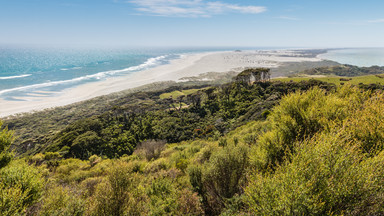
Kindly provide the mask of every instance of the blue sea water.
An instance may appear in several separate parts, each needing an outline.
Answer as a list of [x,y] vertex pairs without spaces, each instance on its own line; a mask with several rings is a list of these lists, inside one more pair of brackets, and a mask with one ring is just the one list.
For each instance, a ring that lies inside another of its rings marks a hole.
[[384,66],[384,48],[350,48],[348,49],[340,49],[330,50],[326,53],[319,56],[321,58],[330,60],[338,62],[343,64],[347,64],[354,65],[362,67],[368,67],[376,65],[379,66]]
[[178,58],[183,54],[213,51],[222,51],[238,49],[239,48],[179,48],[168,49],[164,48],[116,49],[82,49],[60,48],[30,48],[4,46],[0,48],[0,98],[8,100],[20,100],[20,97],[27,96],[45,96],[60,92],[65,89],[89,82],[94,82],[107,79],[108,77],[121,76],[136,72],[160,65],[169,63],[170,60]]

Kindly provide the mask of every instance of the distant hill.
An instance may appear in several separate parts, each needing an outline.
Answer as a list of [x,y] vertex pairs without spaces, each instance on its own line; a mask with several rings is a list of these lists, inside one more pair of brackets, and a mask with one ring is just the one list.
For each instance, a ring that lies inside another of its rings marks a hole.
[[315,68],[311,69],[307,69],[299,73],[300,74],[313,75],[327,75],[346,76],[351,76],[349,77],[358,76],[368,75],[383,74],[384,72],[384,67],[377,66],[367,67],[361,67],[350,65],[344,64],[346,65],[341,65],[322,67]]

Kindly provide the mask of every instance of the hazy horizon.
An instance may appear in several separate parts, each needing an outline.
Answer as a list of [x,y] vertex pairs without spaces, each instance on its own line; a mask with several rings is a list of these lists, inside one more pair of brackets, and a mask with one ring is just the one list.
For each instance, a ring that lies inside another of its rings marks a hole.
[[107,47],[218,47],[272,47],[305,48],[373,47],[384,47],[384,42],[381,38],[384,34],[384,16],[382,12],[384,2],[376,0],[367,2],[346,0],[313,2],[301,0],[286,1],[282,0],[271,1],[263,0],[258,1],[244,0],[95,0],[69,0],[65,1],[57,0],[0,0],[0,27],[2,31],[0,38],[0,45],[62,46]]

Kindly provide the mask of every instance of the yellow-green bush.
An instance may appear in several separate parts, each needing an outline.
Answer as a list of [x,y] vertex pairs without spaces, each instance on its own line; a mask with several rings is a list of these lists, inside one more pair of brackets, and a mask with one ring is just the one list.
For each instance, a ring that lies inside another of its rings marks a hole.
[[353,114],[351,114],[347,121],[345,125],[345,129],[346,137],[350,137],[350,139],[359,144],[363,151],[371,155],[375,155],[376,154],[384,149],[384,94],[373,94],[371,98],[364,103],[362,109],[355,110]]
[[14,185],[10,186],[4,184],[4,182],[0,181],[0,209],[1,215],[7,216],[20,215],[24,214],[26,209],[29,205],[25,205],[24,201],[28,199],[29,194],[29,190],[23,190],[21,184]]
[[37,154],[32,156],[31,156],[28,161],[30,164],[39,165],[41,165],[44,161],[44,154],[40,153]]
[[284,161],[288,153],[293,153],[295,149],[294,143],[311,137],[315,134],[324,130],[328,131],[336,126],[341,125],[348,113],[348,100],[340,97],[336,94],[329,94],[327,95],[325,91],[318,88],[314,88],[306,92],[299,92],[288,95],[282,99],[279,105],[274,108],[268,118],[271,130],[263,134],[259,139],[258,144],[263,146],[266,151],[265,166],[274,166]]
[[81,182],[81,187],[85,196],[92,196],[96,190],[98,184],[102,182],[103,178],[101,177],[90,177],[92,178],[88,178]]
[[259,215],[335,215],[350,214],[363,215],[376,214],[382,212],[384,203],[382,199],[383,192],[381,191],[384,172],[382,167],[384,158],[382,154],[373,159],[376,163],[365,161],[363,156],[356,146],[346,143],[340,134],[329,133],[319,136],[298,145],[297,152],[292,158],[291,162],[287,161],[282,165],[276,168],[276,172],[264,173],[254,173],[249,180],[249,184],[246,190],[246,194],[249,206],[253,213]]
[[55,178],[60,182],[69,184],[72,183],[78,183],[88,178],[106,175],[108,169],[110,169],[111,164],[111,160],[103,160],[96,164],[92,166],[89,161],[84,161],[77,159],[67,159],[60,162],[61,166],[60,164],[56,169],[56,173]]
[[274,108],[268,119],[271,128],[261,136],[256,145],[251,148],[250,162],[254,170],[251,172],[245,196],[249,208],[254,215],[374,215],[383,213],[383,204],[384,148],[384,128],[383,124],[384,98],[383,93],[374,93],[362,91],[350,86],[346,86],[333,93],[326,93],[318,89],[313,89],[306,92],[293,93],[283,98],[280,104]]
[[[17,160],[5,167],[0,170],[0,184],[1,186],[0,191],[2,191],[2,197],[0,197],[3,201],[3,205],[18,206],[18,210],[22,210],[32,205],[40,199],[42,195],[45,182],[44,178],[42,177],[41,170],[39,170],[33,166],[28,165],[27,163],[21,160]],[[19,197],[16,200],[9,197],[11,196]]]
[[49,187],[42,201],[41,200],[41,205],[40,210],[38,214],[44,216],[55,216],[53,215],[62,216],[80,216],[84,214],[86,209],[85,208],[85,202],[78,193],[72,191],[68,188],[64,188],[60,186],[53,185]]
[[129,167],[127,163],[121,162],[117,162],[111,167],[107,176],[101,183],[99,183],[94,194],[89,201],[89,210],[88,214],[91,215],[119,216],[124,215],[135,215],[141,212],[145,214],[146,210],[145,206],[139,205],[141,199],[145,199],[145,197],[142,193],[139,186],[140,182],[138,178],[137,174],[133,174],[129,171]]
[[147,173],[152,173],[157,172],[161,170],[165,170],[169,168],[170,166],[169,162],[164,158],[160,158],[156,160],[151,162],[152,163],[148,163],[144,169],[144,172]]
[[9,164],[13,157],[13,155],[9,150],[11,144],[13,140],[13,132],[7,130],[9,129],[5,128],[2,128],[3,124],[1,120],[0,122],[0,169],[8,164]]

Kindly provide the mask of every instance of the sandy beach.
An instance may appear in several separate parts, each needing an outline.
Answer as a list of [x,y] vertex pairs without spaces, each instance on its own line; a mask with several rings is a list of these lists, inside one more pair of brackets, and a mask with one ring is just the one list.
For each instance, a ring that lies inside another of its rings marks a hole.
[[28,97],[16,98],[21,101],[8,101],[0,99],[0,118],[19,113],[35,111],[53,107],[62,106],[99,96],[117,92],[155,82],[164,81],[179,81],[184,77],[190,77],[209,72],[216,72],[241,71],[246,68],[253,67],[260,67],[277,68],[281,63],[288,62],[321,61],[321,59],[316,57],[307,57],[293,51],[244,51],[240,52],[214,52],[185,55],[178,59],[172,61],[168,64],[135,73],[122,77],[110,78],[106,80],[92,83],[84,84],[50,96],[45,96],[40,92],[31,92]]

